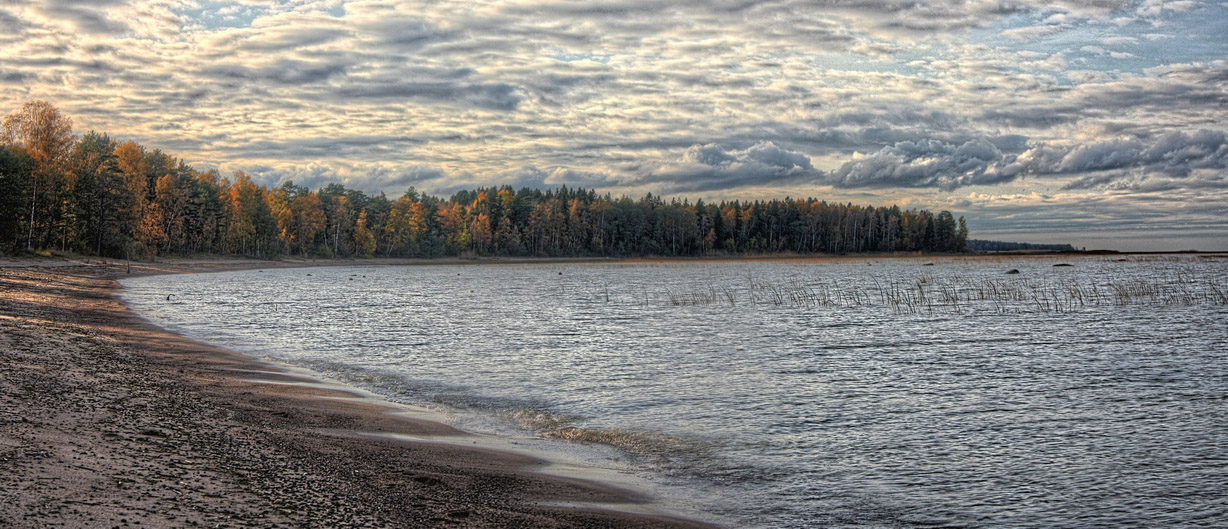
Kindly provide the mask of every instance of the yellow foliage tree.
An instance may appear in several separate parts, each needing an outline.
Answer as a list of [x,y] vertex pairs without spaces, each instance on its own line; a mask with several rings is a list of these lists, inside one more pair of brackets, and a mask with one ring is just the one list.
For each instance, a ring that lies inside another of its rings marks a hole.
[[366,258],[372,257],[376,249],[376,240],[373,234],[368,227],[367,213],[364,209],[360,214],[355,226],[354,231],[355,250],[356,254]]

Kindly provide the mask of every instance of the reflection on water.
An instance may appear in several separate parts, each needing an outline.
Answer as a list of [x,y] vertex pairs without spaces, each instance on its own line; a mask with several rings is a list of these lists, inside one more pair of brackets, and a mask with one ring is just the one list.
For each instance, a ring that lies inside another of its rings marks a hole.
[[741,526],[924,527],[1225,526],[1228,501],[1228,261],[1207,257],[1083,258],[1057,258],[546,264],[290,269],[127,279],[125,299],[157,323],[232,349],[302,365],[398,400],[447,409],[463,429],[612,444],[661,482],[701,490],[702,507]]

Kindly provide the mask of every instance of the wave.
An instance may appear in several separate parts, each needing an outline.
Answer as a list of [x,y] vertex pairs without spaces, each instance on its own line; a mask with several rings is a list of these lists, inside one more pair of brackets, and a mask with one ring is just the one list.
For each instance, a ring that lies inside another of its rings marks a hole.
[[615,429],[587,428],[570,426],[539,432],[545,438],[575,442],[609,445],[629,453],[656,459],[671,459],[682,455],[694,457],[703,456],[713,451],[709,443],[656,433]]

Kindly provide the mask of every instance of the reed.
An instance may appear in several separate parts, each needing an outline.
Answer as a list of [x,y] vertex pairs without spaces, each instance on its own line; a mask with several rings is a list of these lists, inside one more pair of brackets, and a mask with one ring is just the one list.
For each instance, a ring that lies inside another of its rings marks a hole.
[[[961,275],[938,276],[926,273],[910,278],[868,276],[856,281],[812,280],[793,278],[773,282],[756,279],[748,274],[742,286],[716,282],[664,287],[662,299],[670,306],[746,306],[847,309],[872,308],[886,309],[897,314],[965,314],[984,312],[1000,314],[1028,312],[1066,314],[1093,307],[1228,305],[1228,286],[1215,279],[1203,279],[1187,274],[1166,278],[1140,278],[1103,280],[1092,276],[1073,278],[1036,278],[1020,276],[974,278]],[[644,305],[649,306],[653,297],[645,288],[642,297]],[[599,296],[610,302],[611,296],[608,284]]]

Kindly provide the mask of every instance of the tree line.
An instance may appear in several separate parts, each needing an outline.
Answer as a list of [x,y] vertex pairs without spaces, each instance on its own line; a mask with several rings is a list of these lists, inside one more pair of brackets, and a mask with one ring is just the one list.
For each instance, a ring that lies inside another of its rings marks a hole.
[[462,191],[444,199],[410,189],[395,200],[383,194],[371,195],[333,183],[314,191],[289,181],[274,187],[259,185],[241,171],[225,177],[215,170],[201,172],[163,152],[92,131],[78,137],[72,133],[71,120],[45,101],[30,102],[4,120],[0,148],[0,252],[16,253],[52,249],[109,257],[146,258],[156,255],[228,254],[268,259],[290,255],[328,257],[499,255],[516,256],[695,256],[768,253],[957,252],[966,249],[967,225],[947,212],[829,203],[815,199],[712,202],[666,199],[649,194],[637,199],[564,187],[548,190],[504,186]]

